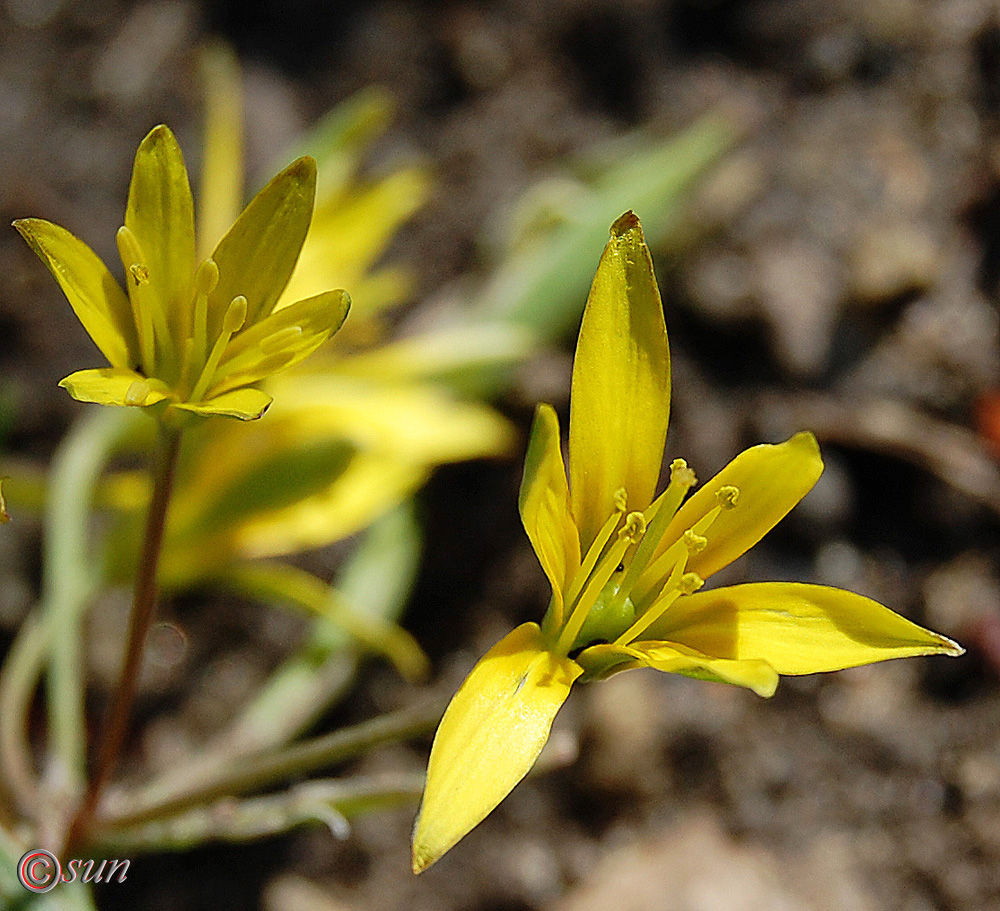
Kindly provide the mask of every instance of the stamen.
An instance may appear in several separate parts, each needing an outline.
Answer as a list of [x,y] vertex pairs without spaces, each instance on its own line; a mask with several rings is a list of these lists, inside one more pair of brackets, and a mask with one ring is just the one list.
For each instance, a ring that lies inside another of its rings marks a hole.
[[171,379],[177,378],[168,374],[180,367],[175,358],[175,350],[164,302],[159,299],[157,292],[150,281],[151,275],[141,247],[133,232],[123,225],[117,233],[116,239],[122,262],[131,278],[129,284],[129,296],[137,328],[144,368],[148,375],[167,376]]
[[230,304],[223,319],[222,329],[208,357],[190,397],[190,401],[199,401],[207,391],[223,353],[230,340],[231,336],[243,326],[247,315],[247,299],[241,295],[234,298]]
[[680,586],[682,581],[687,559],[687,553],[683,552],[662,589],[662,593],[658,600],[646,610],[641,613],[628,629],[615,640],[615,645],[626,645],[635,640],[639,636],[673,604],[682,593]]
[[593,571],[604,548],[625,511],[626,494],[624,489],[619,489],[614,496],[616,510],[604,524],[586,554],[566,593],[566,608],[571,611],[577,597]]
[[568,654],[597,598],[604,589],[632,542],[626,534],[618,538],[601,558],[595,570],[588,580],[570,615],[569,619],[561,632],[555,651],[560,654]]
[[618,533],[619,538],[628,538],[629,543],[636,543],[642,538],[646,530],[646,523],[644,515],[640,512],[630,512],[626,518],[625,523]]
[[682,576],[678,587],[681,592],[686,595],[692,594],[704,585],[704,579],[700,577],[697,573],[689,572]]
[[695,533],[693,529],[690,529],[682,535],[682,540],[690,555],[694,555],[701,552],[706,546],[708,542],[706,537]]
[[155,344],[148,286],[148,270],[140,261],[141,257],[137,242],[131,231],[123,226],[117,232],[116,239],[121,259],[127,271],[132,277],[128,295],[137,332],[142,362],[146,372],[153,372],[156,364],[155,353]]
[[716,493],[717,500],[722,508],[729,509],[735,508],[737,504],[739,496],[739,488],[732,486],[722,486]]

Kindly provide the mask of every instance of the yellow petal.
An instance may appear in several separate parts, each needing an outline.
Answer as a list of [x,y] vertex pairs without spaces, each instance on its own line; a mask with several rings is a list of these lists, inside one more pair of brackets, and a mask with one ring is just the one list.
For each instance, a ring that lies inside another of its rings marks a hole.
[[211,391],[222,392],[261,380],[303,360],[340,328],[350,308],[350,296],[343,290],[334,290],[298,302],[273,313],[239,333],[227,347],[211,387]]
[[783,518],[813,487],[824,469],[815,437],[810,433],[803,432],[780,444],[762,444],[746,450],[703,486],[683,505],[669,525],[657,550],[657,556],[719,503],[716,494],[721,487],[732,486],[739,491],[735,507],[722,510],[705,534],[707,546],[688,560],[687,569],[705,578],[733,561],[755,544]]
[[138,340],[128,299],[101,259],[85,244],[65,229],[41,219],[28,218],[15,221],[14,225],[56,279],[84,328],[113,367],[126,369],[139,363]]
[[740,660],[757,659],[768,662],[778,673],[794,675],[830,671],[894,658],[933,654],[961,655],[964,650],[950,639],[921,627],[871,599],[844,590],[801,583],[774,582],[749,584],[699,592],[679,599],[647,632],[647,637],[668,639],[717,657]]
[[274,177],[254,198],[219,243],[212,256],[219,269],[219,282],[209,297],[209,338],[216,338],[231,300],[242,294],[247,300],[247,327],[270,314],[292,274],[310,223],[315,193],[316,167],[312,158],[300,158]]
[[199,198],[198,241],[199,258],[206,258],[239,215],[243,199],[243,110],[242,81],[238,62],[231,48],[222,42],[212,42],[203,47],[200,61],[205,97],[204,150]]
[[184,411],[203,416],[218,415],[233,417],[243,420],[255,420],[261,417],[271,404],[273,397],[258,389],[244,387],[215,396],[200,402],[175,403],[174,407]]
[[79,370],[61,380],[59,385],[65,388],[73,398],[81,401],[107,405],[147,407],[170,398],[171,394],[167,386],[159,380],[147,378],[131,370],[115,368]]
[[555,623],[561,625],[563,618],[563,594],[580,565],[581,558],[579,535],[571,513],[569,492],[562,454],[558,418],[552,407],[542,403],[537,408],[525,460],[524,471],[519,498],[519,510],[523,524],[540,563],[552,586],[556,610]]
[[347,439],[360,449],[387,453],[398,460],[434,465],[510,453],[517,439],[513,427],[494,410],[482,404],[458,400],[444,389],[430,384],[396,383],[342,376],[335,372],[309,373],[298,371],[274,377],[266,387],[281,403],[281,420],[288,422],[283,431],[290,438],[313,441],[321,434]]
[[355,454],[345,470],[324,490],[289,506],[246,520],[234,533],[232,541],[242,554],[254,558],[289,554],[326,545],[345,538],[363,529],[413,494],[426,482],[431,469],[426,465],[410,463],[389,454],[362,452]]
[[614,223],[588,298],[577,345],[572,382],[570,430],[570,482],[573,510],[580,532],[582,550],[586,550],[615,508],[615,492],[624,487],[630,510],[644,510],[652,501],[660,470],[669,412],[670,384],[669,354],[661,300],[639,220],[629,211]]
[[148,284],[165,316],[173,337],[174,346],[179,349],[189,330],[190,310],[193,288],[195,246],[193,204],[188,176],[180,148],[172,132],[165,126],[161,125],[154,128],[140,144],[135,157],[124,224],[135,237],[146,261],[142,264],[148,271]]
[[539,627],[529,622],[513,630],[479,661],[451,702],[436,733],[430,756],[425,790],[413,837],[413,868],[416,873],[426,869],[484,819],[529,771],[547,740],[554,718],[582,669],[574,662],[546,652]]

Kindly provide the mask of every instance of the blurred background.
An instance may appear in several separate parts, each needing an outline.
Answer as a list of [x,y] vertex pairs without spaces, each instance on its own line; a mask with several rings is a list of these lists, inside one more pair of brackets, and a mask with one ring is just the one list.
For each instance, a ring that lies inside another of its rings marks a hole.
[[[648,224],[670,332],[674,391],[668,458],[682,456],[705,479],[744,447],[810,428],[820,438],[827,469],[817,488],[770,537],[714,581],[798,579],[855,589],[961,642],[969,651],[961,660],[919,659],[782,682],[774,697],[642,671],[576,690],[557,721],[546,774],[535,775],[438,865],[417,879],[409,873],[410,808],[359,818],[345,841],[318,827],[249,844],[141,857],[124,885],[98,888],[100,908],[263,908],[269,911],[598,911],[755,911],[990,911],[1000,903],[1000,467],[1000,356],[1000,8],[994,0],[514,0],[453,2],[4,0],[0,4],[0,221],[38,215],[70,228],[113,264],[134,148],[155,123],[170,124],[198,181],[204,114],[201,48],[210,39],[228,42],[242,65],[248,185],[259,187],[329,109],[373,84],[391,93],[396,112],[367,150],[362,173],[375,178],[416,162],[431,176],[428,200],[397,232],[380,260],[410,270],[407,298],[380,329],[387,337],[509,312],[537,332],[537,344],[490,393],[523,437],[536,401],[553,401],[564,419],[577,320],[611,220],[630,207]],[[453,691],[474,660],[515,623],[542,617],[549,592],[516,516],[521,447],[509,457],[440,467],[416,498],[425,551],[403,623],[430,655],[434,688]],[[69,371],[98,364],[96,351],[51,279],[12,229],[0,233],[0,444],[3,454],[44,463],[80,409],[56,384]],[[171,730],[209,731],[303,632],[295,617],[219,598],[170,606],[184,649],[160,675],[153,706],[175,725],[139,735],[133,761],[155,765]],[[39,528],[30,522],[9,524],[0,538],[0,623],[8,643],[37,589]],[[385,664],[370,662],[349,698],[317,731],[407,702],[413,689]],[[364,761],[373,768],[422,769],[429,741],[384,750]],[[685,193],[649,190],[666,167],[655,154],[675,142]],[[583,219],[586,239],[564,265],[550,238]],[[309,567],[331,574],[351,542],[310,553]],[[519,264],[525,251],[540,251],[549,283]],[[545,295],[564,273],[570,302],[549,306]]]

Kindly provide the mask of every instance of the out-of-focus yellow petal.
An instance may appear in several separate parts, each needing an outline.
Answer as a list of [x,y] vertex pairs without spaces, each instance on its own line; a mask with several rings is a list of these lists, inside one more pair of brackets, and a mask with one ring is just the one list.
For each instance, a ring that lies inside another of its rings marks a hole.
[[27,218],[15,221],[14,225],[56,279],[84,328],[113,367],[125,369],[139,364],[138,341],[128,299],[101,259],[84,243],[64,228],[41,219]]
[[174,407],[201,416],[222,415],[249,421],[259,419],[272,403],[272,397],[259,389],[245,387],[217,395],[201,402],[175,403]]
[[212,42],[203,47],[200,61],[205,93],[205,124],[204,147],[198,210],[198,254],[201,259],[208,257],[219,241],[240,214],[243,198],[243,92],[238,62],[231,48],[222,42]]
[[[632,654],[638,663],[666,673],[673,673],[698,679],[720,682],[750,689],[760,696],[769,697],[775,693],[779,678],[777,671],[766,661],[758,658],[735,659],[715,657],[675,642],[655,641],[643,641],[621,649]],[[614,646],[596,646],[596,651],[606,648],[613,650]]]
[[533,333],[517,325],[492,323],[448,327],[405,337],[342,359],[337,364],[338,372],[345,375],[362,376],[398,381],[427,380],[444,381],[461,386],[466,377],[476,378],[507,368],[525,359],[537,349],[537,340]]
[[669,415],[670,365],[662,305],[649,254],[638,218],[629,211],[614,223],[588,298],[577,345],[572,382],[569,455],[572,504],[585,552],[608,517],[615,511],[615,492],[622,488],[626,489],[628,510],[643,510],[651,503],[659,475]]
[[813,487],[824,469],[816,438],[809,432],[801,432],[781,444],[761,444],[744,451],[695,493],[680,509],[666,530],[657,551],[657,556],[718,504],[717,492],[723,487],[732,486],[739,491],[735,507],[723,509],[706,532],[707,544],[701,552],[690,556],[686,568],[705,578],[733,561],[755,544],[783,518]]
[[169,388],[161,381],[147,378],[131,370],[115,368],[102,368],[77,371],[61,380],[59,385],[65,388],[73,398],[79,401],[110,405],[147,407],[172,397]]
[[276,376],[267,387],[277,400],[290,406],[282,409],[282,418],[301,422],[301,435],[314,438],[321,433],[336,435],[350,441],[360,449],[391,453],[395,458],[420,463],[438,464],[506,453],[512,449],[516,436],[509,422],[486,405],[458,400],[444,389],[430,385],[384,383],[340,376],[333,373],[295,373]]
[[142,141],[136,153],[125,216],[125,225],[138,241],[148,273],[148,286],[155,295],[173,333],[175,346],[180,346],[189,328],[194,272],[195,247],[193,201],[186,169],[180,147],[169,128],[161,125],[154,128]]
[[310,223],[316,186],[316,164],[311,158],[300,158],[277,175],[256,195],[219,243],[212,256],[219,269],[219,282],[209,296],[209,338],[217,337],[224,316],[232,300],[241,294],[247,301],[246,325],[251,325],[270,314],[292,274]]
[[360,451],[354,454],[347,466],[326,488],[289,506],[246,519],[232,534],[231,541],[238,551],[248,557],[280,556],[323,546],[345,538],[366,527],[410,496],[426,482],[431,469],[427,464],[408,462],[390,454]]
[[346,291],[332,290],[293,304],[271,314],[238,334],[229,345],[216,373],[212,392],[222,392],[256,382],[303,360],[340,328],[350,308],[351,300]]
[[569,582],[580,566],[581,557],[579,535],[571,512],[569,491],[562,453],[558,418],[551,405],[541,404],[537,408],[526,455],[519,497],[519,509],[522,522],[540,563],[552,586],[556,609],[555,623],[561,624],[563,619],[563,596]]
[[331,287],[348,287],[359,304],[361,314],[367,315],[377,309],[381,300],[357,293],[360,282],[370,271],[402,223],[423,205],[429,195],[431,182],[428,174],[421,168],[404,168],[371,185],[319,202],[297,266],[279,306]]
[[871,599],[844,590],[801,583],[770,582],[749,584],[699,592],[679,599],[645,634],[651,638],[662,637],[714,656],[737,660],[758,659],[768,662],[778,673],[794,675],[830,671],[894,658],[934,654],[960,655],[964,650],[950,639],[921,627]]
[[430,866],[493,810],[532,767],[549,735],[554,718],[582,669],[568,658],[557,658],[545,649],[539,626],[528,622],[512,631],[479,661],[449,705],[436,734],[429,761],[426,786],[413,837],[413,870],[418,873]]

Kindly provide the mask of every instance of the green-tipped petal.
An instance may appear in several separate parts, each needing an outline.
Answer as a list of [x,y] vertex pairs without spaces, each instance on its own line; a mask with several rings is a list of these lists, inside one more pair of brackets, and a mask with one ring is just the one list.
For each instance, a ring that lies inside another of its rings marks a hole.
[[277,175],[256,195],[217,246],[212,256],[219,269],[219,282],[209,297],[209,339],[217,336],[227,309],[234,298],[241,295],[247,299],[247,326],[251,325],[270,314],[289,280],[299,255],[311,220],[316,184],[316,164],[311,158],[300,158]]
[[128,299],[101,259],[84,243],[64,228],[41,219],[27,218],[13,222],[15,227],[54,276],[84,328],[113,368],[128,368],[139,363],[138,340]]
[[539,626],[528,622],[512,631],[480,660],[450,703],[436,734],[429,761],[427,781],[413,839],[413,868],[416,873],[426,869],[484,819],[529,771],[548,738],[554,718],[582,669],[573,661],[555,656],[545,649]]
[[159,380],[147,378],[131,370],[115,368],[79,370],[61,380],[59,385],[65,388],[73,398],[79,401],[108,405],[146,407],[168,399],[171,395],[169,388]]
[[662,305],[649,254],[638,218],[629,211],[614,223],[588,298],[577,345],[572,382],[570,432],[570,482],[573,512],[580,530],[581,546],[585,552],[615,508],[615,491],[626,489],[629,510],[643,510],[651,503],[659,475],[669,415],[670,365]]
[[219,415],[237,418],[241,420],[255,420],[261,417],[268,408],[273,400],[271,396],[261,390],[253,388],[241,388],[214,396],[202,402],[175,403],[175,408],[202,416]]
[[144,266],[148,269],[148,284],[163,311],[174,338],[174,345],[178,347],[189,329],[194,270],[195,244],[193,202],[188,176],[180,147],[170,129],[160,124],[144,138],[136,152],[124,224],[134,235],[145,258]]
[[350,308],[350,298],[346,291],[333,290],[296,303],[275,312],[238,334],[229,345],[216,373],[218,379],[213,381],[212,390],[222,392],[256,382],[302,361],[341,327]]
[[632,667],[646,666],[663,672],[744,687],[763,697],[773,696],[780,676],[769,663],[758,658],[742,659],[720,658],[674,642],[658,641],[641,641],[629,646],[599,645],[585,650],[577,659],[591,676],[600,677]]
[[563,594],[581,562],[579,535],[571,511],[568,484],[562,455],[558,417],[550,405],[542,404],[537,407],[526,456],[519,498],[519,509],[522,522],[540,563],[551,584],[557,611],[556,623],[561,623],[563,612]]
[[686,569],[705,578],[733,561],[764,537],[813,487],[824,469],[816,439],[811,433],[801,432],[781,444],[761,444],[744,451],[695,493],[680,509],[665,532],[657,556],[719,503],[717,494],[721,487],[735,487],[738,491],[734,508],[724,508],[706,532],[707,543],[702,551],[691,556]]
[[772,582],[748,584],[705,591],[682,597],[647,632],[648,637],[662,637],[714,656],[738,660],[759,659],[767,662],[780,674],[796,675],[832,671],[894,658],[933,654],[960,655],[964,650],[952,640],[917,625],[875,601],[845,590],[801,583]]

